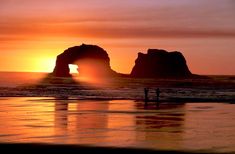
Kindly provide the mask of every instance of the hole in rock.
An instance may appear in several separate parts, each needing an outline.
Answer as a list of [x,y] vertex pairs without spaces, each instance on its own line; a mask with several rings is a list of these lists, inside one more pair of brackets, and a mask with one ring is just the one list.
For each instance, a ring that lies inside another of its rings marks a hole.
[[70,74],[77,74],[75,75],[79,74],[78,70],[78,66],[73,64],[69,64]]

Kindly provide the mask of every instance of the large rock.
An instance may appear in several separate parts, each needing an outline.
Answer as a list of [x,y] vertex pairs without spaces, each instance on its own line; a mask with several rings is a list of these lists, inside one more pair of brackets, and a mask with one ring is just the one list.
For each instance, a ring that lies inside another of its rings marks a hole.
[[131,75],[132,77],[145,78],[188,78],[193,76],[188,67],[186,63],[186,61],[183,55],[179,52],[168,52],[164,50],[153,49],[149,49],[147,53],[148,54],[138,53],[138,57],[135,62],[135,65],[132,70]]
[[94,77],[101,76],[111,76],[118,75],[118,73],[117,73],[111,69],[110,64],[110,60],[108,55],[106,51],[103,49],[97,46],[93,45],[88,45],[82,44],[81,46],[77,46],[69,48],[66,50],[61,54],[57,56],[56,65],[53,72],[53,75],[59,77],[70,77],[71,75],[70,76],[69,64],[74,64],[78,66],[78,71],[80,76],[96,76]]

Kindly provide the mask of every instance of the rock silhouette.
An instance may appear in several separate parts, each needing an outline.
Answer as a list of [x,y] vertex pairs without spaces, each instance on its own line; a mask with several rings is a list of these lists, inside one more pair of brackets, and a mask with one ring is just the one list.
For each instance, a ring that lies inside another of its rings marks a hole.
[[186,61],[182,53],[176,51],[174,52],[168,52],[164,50],[154,49],[149,49],[146,54],[142,53],[138,53],[138,57],[135,62],[135,66],[133,68],[131,72],[131,77],[142,78],[187,78],[194,77],[194,76],[190,71],[186,63]]
[[77,46],[69,48],[66,50],[61,54],[57,56],[56,65],[53,72],[53,75],[59,77],[70,77],[71,75],[70,76],[69,64],[73,64],[78,65],[78,68],[79,76],[112,76],[119,75],[119,74],[112,70],[110,66],[110,59],[106,51],[103,49],[97,46],[93,45],[88,45],[82,44],[81,46]]
[[135,65],[132,70],[130,75],[126,75],[124,74],[118,73],[111,69],[110,64],[110,59],[106,51],[100,47],[95,45],[88,45],[82,44],[81,46],[77,46],[69,48],[59,55],[57,56],[56,65],[52,74],[57,77],[71,77],[69,68],[69,64],[74,64],[78,66],[79,76],[91,77],[116,77],[116,76],[140,78],[183,78],[200,77],[192,74],[187,66],[186,61],[182,53],[176,51],[174,52],[168,52],[164,50],[154,49],[149,49],[146,54],[142,53],[138,53],[138,57],[135,62]]

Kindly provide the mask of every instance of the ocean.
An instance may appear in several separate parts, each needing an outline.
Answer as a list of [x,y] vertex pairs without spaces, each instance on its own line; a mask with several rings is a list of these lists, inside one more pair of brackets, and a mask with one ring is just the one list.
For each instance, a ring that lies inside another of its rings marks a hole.
[[208,79],[186,79],[182,80],[170,79],[144,79],[122,78],[101,78],[89,79],[79,78],[77,75],[70,79],[64,78],[53,78],[47,73],[35,73],[13,72],[0,72],[0,97],[13,97],[17,96],[26,97],[53,97],[60,98],[83,99],[114,99],[137,100],[144,100],[144,88],[149,88],[149,99],[154,101],[156,98],[156,89],[160,88],[161,93],[160,97],[162,101],[222,101],[233,102],[235,99],[235,76],[212,76]]

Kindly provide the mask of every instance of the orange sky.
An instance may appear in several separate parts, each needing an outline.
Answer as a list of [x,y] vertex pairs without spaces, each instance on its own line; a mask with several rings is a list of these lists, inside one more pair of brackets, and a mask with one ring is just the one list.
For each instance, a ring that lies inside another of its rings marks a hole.
[[199,0],[195,1],[191,0],[127,0],[123,1],[107,0],[88,0],[84,1],[74,0],[53,0],[49,1],[45,0],[36,1],[28,0],[0,0],[0,71],[30,71],[49,72],[53,70],[56,56],[67,48],[75,45],[79,45],[83,43],[90,44],[96,44],[104,48],[109,54],[111,61],[111,65],[114,70],[124,73],[130,73],[138,52],[144,52],[149,48],[161,48],[172,51],[178,50],[184,54],[190,68],[193,73],[202,74],[235,74],[235,2],[232,0]]

